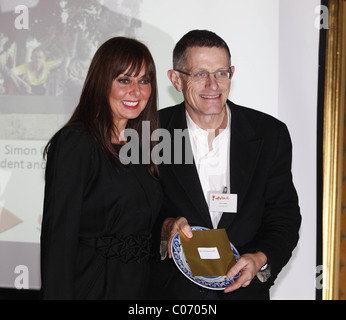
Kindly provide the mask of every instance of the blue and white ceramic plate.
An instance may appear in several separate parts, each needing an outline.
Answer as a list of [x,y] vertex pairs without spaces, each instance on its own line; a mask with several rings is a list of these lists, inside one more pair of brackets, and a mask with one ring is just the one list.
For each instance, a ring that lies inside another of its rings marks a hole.
[[[211,277],[193,276],[185,256],[181,242],[179,232],[173,237],[171,247],[173,259],[176,265],[181,272],[190,280],[196,284],[202,287],[213,290],[223,290],[234,282],[241,275],[239,274],[232,278],[229,278],[225,276]],[[240,258],[240,256],[236,248],[230,242],[236,261]],[[210,230],[207,228],[195,226],[191,226],[192,231],[203,230]]]

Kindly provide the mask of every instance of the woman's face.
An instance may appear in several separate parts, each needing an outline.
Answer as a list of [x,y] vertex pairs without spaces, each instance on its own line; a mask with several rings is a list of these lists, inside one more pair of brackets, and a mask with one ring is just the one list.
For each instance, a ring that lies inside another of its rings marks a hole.
[[113,81],[109,98],[109,102],[113,116],[114,123],[119,131],[125,129],[128,120],[137,118],[143,110],[144,110],[151,95],[152,88],[149,76],[147,75],[145,66],[143,65],[140,73],[136,76],[133,74],[128,74],[127,71],[117,77]]

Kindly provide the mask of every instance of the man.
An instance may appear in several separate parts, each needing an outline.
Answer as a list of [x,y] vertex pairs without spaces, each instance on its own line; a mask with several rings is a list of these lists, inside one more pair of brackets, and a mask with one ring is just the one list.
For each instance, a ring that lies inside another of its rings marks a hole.
[[[157,293],[153,298],[174,299],[269,299],[269,289],[273,284],[279,273],[289,260],[299,238],[298,234],[301,218],[297,195],[292,181],[291,166],[292,148],[288,130],[282,122],[258,111],[236,105],[228,100],[234,68],[231,64],[231,56],[227,44],[215,33],[204,30],[195,30],[186,34],[177,44],[173,53],[173,69],[167,73],[174,87],[184,95],[184,102],[180,105],[160,110],[161,127],[169,130],[174,139],[174,130],[188,128],[187,146],[193,153],[193,162],[182,164],[175,163],[162,165],[160,169],[165,186],[165,199],[159,224],[162,229],[162,239],[168,242],[168,259],[153,266],[154,281],[152,291]],[[191,281],[180,272],[171,259],[170,244],[175,233],[181,230],[190,238],[192,234],[190,226],[225,229],[231,242],[238,250],[241,256],[237,263],[228,271],[227,276],[232,277],[241,271],[241,275],[235,282],[223,291],[215,291],[202,288]],[[236,208],[229,213],[210,207],[210,195],[214,193],[225,193],[234,195],[237,200]]]
[[31,62],[20,65],[12,69],[12,73],[15,75],[16,79],[20,84],[20,88],[27,94],[40,95],[45,95],[47,92],[47,82],[51,73],[51,71],[61,66],[64,75],[68,59],[58,59],[50,61],[46,61],[45,53],[41,47],[38,47],[33,50],[31,57]]

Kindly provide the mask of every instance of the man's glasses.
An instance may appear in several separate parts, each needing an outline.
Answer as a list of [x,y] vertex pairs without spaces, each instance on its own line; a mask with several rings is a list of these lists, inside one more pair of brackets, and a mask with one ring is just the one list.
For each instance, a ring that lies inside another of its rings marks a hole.
[[230,67],[228,70],[222,70],[214,72],[201,71],[191,72],[193,73],[188,73],[178,69],[173,69],[176,71],[183,74],[187,75],[191,77],[193,81],[207,81],[209,78],[211,74],[213,74],[216,80],[219,81],[223,81],[228,80],[230,79],[232,74],[231,69]]

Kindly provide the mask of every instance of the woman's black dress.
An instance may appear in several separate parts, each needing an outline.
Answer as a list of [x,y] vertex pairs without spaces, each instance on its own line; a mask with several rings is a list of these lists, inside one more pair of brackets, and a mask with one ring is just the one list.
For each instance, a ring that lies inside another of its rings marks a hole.
[[144,165],[136,164],[125,166],[117,160],[119,169],[115,169],[102,151],[100,147],[83,126],[73,125],[62,129],[55,135],[50,146],[47,160],[44,208],[41,239],[41,274],[42,284],[41,291],[43,299],[145,299],[149,268],[151,231],[162,202],[162,192],[160,183],[149,174]]

